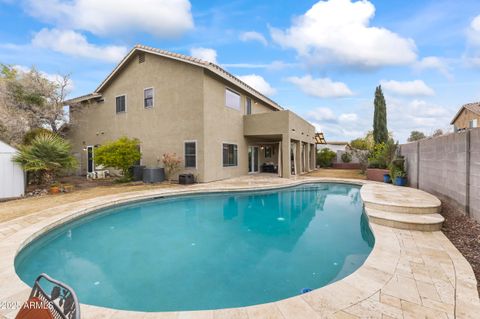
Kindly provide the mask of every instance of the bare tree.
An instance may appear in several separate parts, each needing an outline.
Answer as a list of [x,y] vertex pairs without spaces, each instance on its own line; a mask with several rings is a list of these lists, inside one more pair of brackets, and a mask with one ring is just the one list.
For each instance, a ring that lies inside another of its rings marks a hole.
[[433,132],[432,136],[435,137],[441,136],[445,134],[444,133],[442,129],[437,129]]
[[10,66],[3,65],[0,77],[0,124],[4,132],[3,137],[13,143],[19,143],[25,133],[34,128],[48,128],[53,132],[58,133],[61,126],[67,121],[64,103],[70,84],[70,79],[69,75],[65,75],[54,78],[48,78],[43,74],[34,68],[26,72],[14,68]]

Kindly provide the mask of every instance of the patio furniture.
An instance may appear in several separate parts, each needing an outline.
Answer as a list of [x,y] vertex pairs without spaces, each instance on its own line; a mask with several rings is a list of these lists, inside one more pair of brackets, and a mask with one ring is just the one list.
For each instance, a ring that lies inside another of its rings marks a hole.
[[195,182],[193,173],[192,175],[191,173],[188,174],[180,174],[179,177],[179,184],[187,185],[188,184],[193,184]]
[[277,173],[278,171],[278,166],[272,163],[263,163],[261,167],[261,171],[263,172],[272,173]]
[[103,165],[100,165],[94,168],[96,169],[93,172],[87,173],[87,179],[105,179],[105,178],[110,176],[110,174],[109,170],[106,169],[105,170]]
[[[15,318],[16,319],[41,319],[45,318],[66,319],[80,319],[80,309],[78,300],[75,293],[72,288],[61,282],[54,279],[43,273],[42,272],[36,279],[27,303],[26,301]],[[43,282],[45,286],[52,287],[50,294],[47,293],[42,286]]]

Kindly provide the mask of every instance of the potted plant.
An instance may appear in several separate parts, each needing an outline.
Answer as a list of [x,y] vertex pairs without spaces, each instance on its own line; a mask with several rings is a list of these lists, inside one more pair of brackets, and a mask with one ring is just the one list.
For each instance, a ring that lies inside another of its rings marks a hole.
[[407,182],[407,175],[406,171],[402,169],[403,170],[398,170],[396,171],[395,180],[395,185],[400,186],[406,186]]
[[56,194],[60,193],[61,188],[60,187],[61,185],[60,184],[55,182],[56,183],[52,183],[50,187],[50,193],[52,194]]
[[384,183],[390,183],[392,182],[391,175],[389,173],[385,173],[383,176],[384,180]]
[[390,172],[390,176],[392,180],[392,183],[399,186],[405,186],[406,184],[406,177],[407,175],[405,167],[405,161],[404,157],[400,156],[398,156],[392,160],[389,166]]

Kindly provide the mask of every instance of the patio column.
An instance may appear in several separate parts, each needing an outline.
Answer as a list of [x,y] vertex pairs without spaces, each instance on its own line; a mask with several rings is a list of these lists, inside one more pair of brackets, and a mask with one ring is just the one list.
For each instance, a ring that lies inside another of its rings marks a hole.
[[312,162],[312,170],[316,169],[317,167],[317,144],[311,144],[312,151],[310,153],[310,158]]
[[303,171],[301,156],[301,143],[300,141],[296,141],[295,144],[295,165],[296,169],[295,170],[295,174],[298,175]]
[[[290,142],[291,144],[290,138],[288,134],[282,134],[281,151],[281,169],[282,175],[280,175],[284,178],[290,178],[291,176],[291,163],[290,159],[291,147]],[[279,170],[280,172],[280,168],[279,166]]]
[[307,148],[306,155],[305,153],[306,158],[307,172],[311,171],[311,164],[310,162],[311,158],[310,154],[311,150],[311,144],[307,143],[309,144],[306,144]]
[[277,145],[277,164],[278,162],[277,169],[278,173],[277,171],[279,177],[282,177],[282,167],[283,169],[282,162],[282,142],[279,142]]

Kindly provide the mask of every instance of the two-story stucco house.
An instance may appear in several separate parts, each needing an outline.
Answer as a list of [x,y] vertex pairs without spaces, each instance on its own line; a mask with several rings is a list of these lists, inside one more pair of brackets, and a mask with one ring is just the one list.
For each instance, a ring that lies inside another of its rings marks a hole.
[[163,153],[175,153],[183,159],[183,173],[189,172],[194,174],[199,182],[209,182],[266,170],[275,172],[284,177],[313,170],[315,160],[315,127],[292,112],[284,109],[276,103],[215,64],[194,58],[149,47],[136,45],[93,93],[67,101],[70,106],[70,124],[67,137],[72,141],[74,151],[80,163],[80,173],[84,174],[95,169],[95,147],[123,136],[139,139],[143,166],[162,166],[161,159]]

